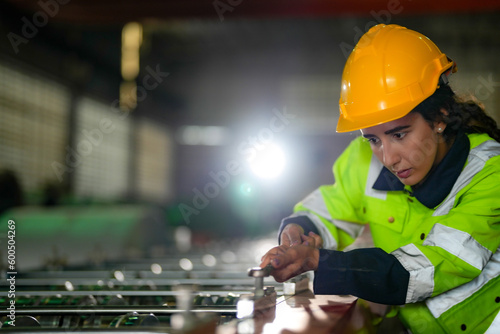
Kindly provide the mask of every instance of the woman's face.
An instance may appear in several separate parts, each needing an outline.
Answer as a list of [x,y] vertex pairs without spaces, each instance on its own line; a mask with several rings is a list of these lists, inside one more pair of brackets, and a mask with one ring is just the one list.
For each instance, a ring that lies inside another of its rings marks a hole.
[[367,128],[361,130],[362,134],[370,143],[373,152],[376,156],[403,184],[412,186],[418,184],[424,180],[431,169],[439,163],[445,156],[449,148],[442,138],[441,133],[444,129],[446,125],[442,122],[436,122],[433,129],[429,123],[424,120],[420,113],[412,112],[402,118],[375,126]]

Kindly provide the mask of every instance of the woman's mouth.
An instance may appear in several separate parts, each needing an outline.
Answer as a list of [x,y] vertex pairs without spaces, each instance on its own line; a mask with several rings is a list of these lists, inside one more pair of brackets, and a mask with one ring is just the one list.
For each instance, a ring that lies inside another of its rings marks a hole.
[[405,179],[409,177],[411,173],[411,169],[403,169],[405,170],[397,171],[395,173],[399,179]]

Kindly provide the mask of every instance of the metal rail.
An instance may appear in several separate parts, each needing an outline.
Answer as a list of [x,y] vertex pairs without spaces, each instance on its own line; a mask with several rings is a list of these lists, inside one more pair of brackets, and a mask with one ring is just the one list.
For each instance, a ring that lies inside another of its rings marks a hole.
[[[88,290],[68,291],[60,290],[62,291],[54,290],[16,290],[16,296],[44,297],[60,295],[58,296],[90,296],[88,295],[97,296],[113,296],[120,295],[124,297],[131,296],[145,296],[149,297],[154,296],[177,296],[182,293],[178,291],[148,290],[142,290],[138,291],[130,290]],[[203,290],[193,291],[193,297],[201,295],[222,296],[226,296],[231,294],[236,295],[246,294],[250,292],[249,290],[229,290]],[[7,297],[7,292],[2,292],[0,296]],[[276,289],[277,291],[281,291],[283,289]]]
[[[16,287],[29,286],[54,286],[59,285],[64,286],[66,282],[70,282],[74,285],[85,285],[106,286],[107,283],[111,283],[115,286],[141,286],[145,285],[166,286],[185,285],[216,286],[254,286],[254,280],[251,278],[240,278],[222,279],[218,278],[200,279],[196,278],[174,279],[156,279],[152,278],[140,279],[126,279],[122,280],[114,279],[100,279],[78,278],[67,279],[65,278],[36,278],[31,279],[16,279]],[[278,285],[279,283],[268,277],[265,282],[271,285]],[[0,287],[4,286],[8,286],[6,280],[2,280],[6,282],[0,282]]]
[[[29,307],[15,308],[16,315],[79,315],[120,315],[128,313],[136,312],[140,314],[148,314],[152,313],[156,315],[165,315],[183,313],[187,311],[185,310],[165,307],[143,306],[111,306],[113,307],[99,306],[97,309],[96,306],[81,306],[77,307],[59,306],[57,308],[51,307]],[[211,306],[207,307],[199,306],[195,309],[189,311],[193,313],[215,313],[219,315],[236,315],[236,308],[218,307]],[[0,309],[0,316],[4,316],[9,314],[9,310],[5,309]]]

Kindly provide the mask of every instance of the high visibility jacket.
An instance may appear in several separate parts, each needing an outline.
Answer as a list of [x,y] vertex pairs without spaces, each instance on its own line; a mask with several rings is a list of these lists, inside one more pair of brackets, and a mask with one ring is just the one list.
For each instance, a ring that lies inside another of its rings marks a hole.
[[[458,137],[444,159],[419,188],[414,189],[399,182],[373,155],[369,144],[361,137],[354,139],[333,166],[335,184],[322,186],[296,205],[292,216],[283,221],[281,229],[288,223],[297,222],[309,230],[317,231],[323,237],[325,250],[320,250],[320,263],[315,276],[315,283],[323,293],[349,293],[375,302],[401,304],[399,315],[404,324],[414,333],[500,333],[500,144],[485,134],[469,134]],[[375,248],[340,252],[359,236],[365,224],[369,224]],[[402,296],[391,300],[390,295]]]

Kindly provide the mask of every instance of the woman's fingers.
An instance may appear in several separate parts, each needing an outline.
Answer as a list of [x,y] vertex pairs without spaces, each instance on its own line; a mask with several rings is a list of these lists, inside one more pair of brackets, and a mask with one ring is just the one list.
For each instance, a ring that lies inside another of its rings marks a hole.
[[[276,281],[281,282],[285,281],[299,274],[307,271],[316,269],[319,261],[319,253],[318,248],[321,248],[323,242],[321,236],[309,231],[308,235],[304,235],[302,227],[294,224],[290,224],[283,230],[282,237],[282,244],[271,249],[262,257],[260,267],[264,268],[268,263],[272,265],[274,269],[272,275]],[[290,234],[297,233],[299,240],[295,246],[288,246],[293,243],[298,241],[291,241]]]
[[283,254],[286,250],[288,247],[281,245],[282,246],[278,246],[274,247],[270,250],[264,255],[261,257],[261,261],[268,255],[270,255],[275,254],[275,255],[279,254]]
[[280,261],[275,261],[277,256],[285,254],[286,251],[288,247],[281,245],[282,246],[277,246],[268,251],[261,259],[261,262],[260,267],[263,268],[269,264],[270,262],[275,268],[279,262]]
[[270,262],[274,268],[272,275],[276,281],[281,282],[285,281],[301,273],[311,270],[317,269],[319,258],[319,250],[310,246],[300,245],[294,247],[288,248],[284,254],[278,254],[271,257]]
[[302,244],[306,246],[315,247],[316,247],[316,241],[314,237],[310,236],[303,235],[301,236],[302,240]]
[[311,232],[308,233],[309,237],[310,237],[314,238],[315,242],[315,247],[318,248],[322,248],[323,246],[323,240],[320,235],[317,234],[311,231]]
[[299,225],[293,223],[291,224],[286,225],[281,234],[281,238],[280,243],[283,245],[290,247],[301,244],[302,242],[301,237],[304,233],[304,229]]

